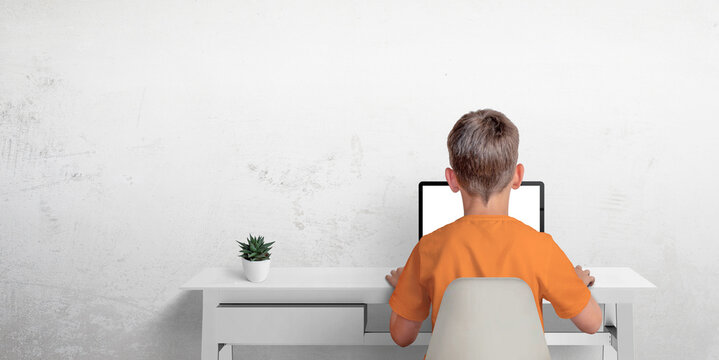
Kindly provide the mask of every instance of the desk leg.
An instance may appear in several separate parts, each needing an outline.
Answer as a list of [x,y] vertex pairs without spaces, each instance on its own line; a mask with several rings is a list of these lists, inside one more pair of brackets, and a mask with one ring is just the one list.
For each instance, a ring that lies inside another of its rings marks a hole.
[[232,355],[233,357],[232,350],[232,345],[228,344],[219,344],[218,347],[218,360],[232,360]]
[[203,301],[202,305],[203,309],[202,326],[201,360],[218,360],[218,344],[215,340],[215,336],[214,329],[215,331],[214,310],[217,305],[217,298],[215,293],[210,290],[203,290]]
[[614,346],[616,346],[615,339],[613,338],[617,333],[612,331],[616,328],[617,323],[616,318],[616,303],[608,303],[604,305],[604,330],[610,332],[612,335],[611,344],[602,346],[602,360],[617,360],[617,355]]
[[631,303],[622,303],[616,305],[617,337],[617,360],[634,360],[633,322],[633,309]]

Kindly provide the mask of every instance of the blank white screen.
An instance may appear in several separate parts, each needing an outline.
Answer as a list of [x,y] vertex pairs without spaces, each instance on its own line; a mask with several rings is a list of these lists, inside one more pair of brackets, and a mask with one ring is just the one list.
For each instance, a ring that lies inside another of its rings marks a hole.
[[[430,233],[437,229],[454,221],[463,216],[463,206],[460,193],[453,193],[448,185],[425,185],[423,189],[422,212],[422,235]],[[509,208],[509,215],[534,228],[535,230],[540,231],[540,186],[536,185],[525,185],[515,190],[511,190]]]

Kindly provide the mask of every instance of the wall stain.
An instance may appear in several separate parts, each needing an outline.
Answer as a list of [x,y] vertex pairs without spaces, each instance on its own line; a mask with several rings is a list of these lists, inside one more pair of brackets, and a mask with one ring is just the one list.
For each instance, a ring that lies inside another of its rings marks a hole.
[[7,280],[0,280],[0,283],[19,285],[61,290],[79,293],[89,297],[102,299],[118,303],[135,308],[149,314],[154,313],[153,309],[142,306],[133,301],[126,299],[106,296],[95,293],[90,293],[88,294],[86,289],[82,289],[51,284],[32,282],[26,282]]
[[86,151],[71,153],[60,153],[51,155],[47,155],[43,156],[44,159],[61,158],[66,158],[70,157],[83,156],[96,154],[96,150],[90,150]]
[[15,103],[11,102],[5,102],[0,105],[0,143],[4,144],[2,153],[0,154],[3,168],[10,170],[15,174],[19,163],[29,158],[31,154],[35,151],[32,140],[33,132],[34,128],[39,124],[37,113],[34,109],[34,104],[31,99],[27,98],[26,99]]
[[58,218],[54,215],[53,209],[49,206],[45,200],[40,200],[40,211],[43,217],[44,217],[45,223],[49,225],[50,229],[55,232],[59,229],[60,225],[58,222]]
[[[350,224],[350,218],[337,215],[330,218],[314,218],[312,211],[307,214],[303,205],[310,201],[319,193],[334,189],[347,187],[361,177],[361,172],[363,153],[359,137],[355,135],[351,141],[350,151],[341,156],[333,152],[320,157],[313,161],[306,161],[300,166],[289,158],[286,164],[279,162],[273,162],[272,166],[250,162],[246,164],[247,168],[261,184],[271,187],[276,191],[287,194],[292,217],[291,223],[297,230],[304,231],[309,227],[314,231],[321,228],[326,233],[323,237],[335,238]],[[332,259],[337,259],[342,256],[341,251],[330,252],[338,256]],[[337,245],[339,250],[345,248],[338,240]]]

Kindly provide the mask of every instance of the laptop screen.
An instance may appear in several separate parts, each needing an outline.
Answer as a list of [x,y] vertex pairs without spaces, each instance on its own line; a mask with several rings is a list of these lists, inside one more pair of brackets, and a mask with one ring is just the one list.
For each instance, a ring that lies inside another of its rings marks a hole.
[[[460,193],[453,193],[446,182],[440,181],[424,181],[419,183],[419,237],[432,232],[437,229],[458,219],[463,216],[463,206]],[[516,190],[511,190],[509,208],[509,215],[532,227],[538,231],[544,232],[544,184],[539,181],[526,181]]]

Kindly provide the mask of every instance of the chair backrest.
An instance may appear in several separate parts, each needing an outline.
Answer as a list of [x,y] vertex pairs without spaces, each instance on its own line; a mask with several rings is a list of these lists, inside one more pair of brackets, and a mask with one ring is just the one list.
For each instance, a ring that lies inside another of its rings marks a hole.
[[544,334],[531,290],[523,280],[516,278],[457,278],[445,290],[426,356],[426,360],[499,359],[545,360],[550,358]]

